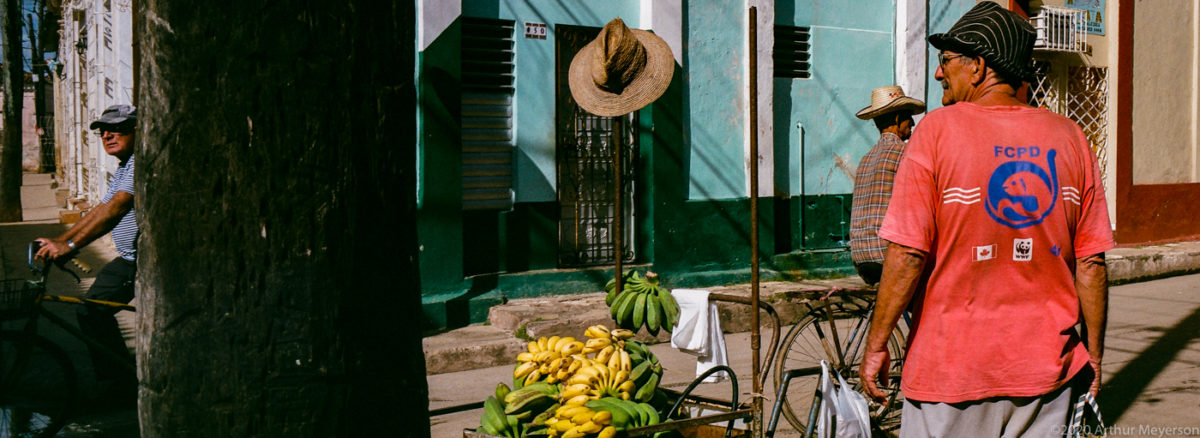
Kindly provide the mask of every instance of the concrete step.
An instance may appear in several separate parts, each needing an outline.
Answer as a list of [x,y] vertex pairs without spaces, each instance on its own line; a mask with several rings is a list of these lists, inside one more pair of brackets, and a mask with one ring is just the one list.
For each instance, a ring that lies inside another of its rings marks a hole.
[[[605,293],[589,293],[573,295],[522,299],[516,299],[490,309],[488,323],[473,325],[425,338],[424,343],[427,371],[430,375],[496,366],[515,363],[515,356],[525,350],[527,341],[541,337],[570,336],[582,339],[587,327],[597,324],[614,327],[609,308],[604,302]],[[803,301],[795,297],[802,292],[828,289],[834,286],[846,288],[861,288],[865,286],[856,276],[839,279],[798,282],[765,282],[760,285],[760,298],[775,308],[785,326],[792,324],[803,315]],[[737,303],[718,302],[718,310],[723,330],[727,333],[749,332],[751,328],[749,306]],[[709,292],[744,297],[750,297],[749,283],[709,288]],[[651,345],[670,342],[670,333],[664,330],[653,336],[643,328],[634,338]],[[771,322],[764,312],[761,316],[765,336],[769,336]]]
[[[599,292],[560,296],[511,300],[489,309],[489,323],[470,326],[425,338],[424,343],[428,375],[491,367],[515,363],[515,356],[524,350],[527,340],[558,335],[582,338],[586,327],[597,324],[614,326],[604,299],[605,295]],[[1118,248],[1106,253],[1110,283],[1117,284],[1196,272],[1200,271],[1200,240],[1132,248]],[[769,304],[776,310],[784,327],[794,324],[805,312],[804,292],[836,288],[855,289],[866,287],[857,276],[823,280],[785,281],[762,282],[760,286],[760,300]],[[749,306],[744,304],[720,302],[718,308],[723,331],[727,333],[742,333],[751,331]],[[744,297],[750,297],[749,283],[706,288],[711,292]],[[670,334],[664,331],[653,337],[643,329],[636,338],[651,344],[669,342]],[[766,314],[760,314],[763,327],[763,343],[769,342],[771,322]]]
[[425,353],[427,374],[429,375],[455,372],[492,367],[515,361],[516,355],[526,350],[526,342],[515,337],[513,333],[493,326],[478,324],[465,327],[423,339],[423,349]]

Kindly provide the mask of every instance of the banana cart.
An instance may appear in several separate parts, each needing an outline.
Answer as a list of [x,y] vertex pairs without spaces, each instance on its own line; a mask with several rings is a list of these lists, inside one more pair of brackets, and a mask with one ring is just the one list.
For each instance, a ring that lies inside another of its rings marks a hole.
[[[733,437],[752,437],[752,430],[734,427],[734,422],[741,420],[743,424],[752,425],[755,418],[754,403],[740,402],[738,380],[735,371],[726,366],[717,366],[698,376],[681,392],[665,389],[670,400],[674,400],[674,405],[666,412],[677,413],[684,408],[698,409],[703,414],[693,417],[676,418],[672,416],[657,424],[627,429],[616,436],[633,437],[650,436],[663,431],[677,431],[686,438]],[[773,327],[767,358],[762,368],[754,370],[753,383],[760,388],[764,386],[767,375],[767,368],[772,361],[779,342],[781,321],[773,307],[766,303],[758,302],[757,306],[771,317]],[[717,399],[692,393],[708,376],[721,371],[728,372],[730,379],[732,400]],[[740,296],[714,293],[710,295],[710,300],[749,305],[756,300]],[[506,438],[480,432],[473,429],[465,429],[463,438]],[[455,410],[478,408],[480,404],[459,407]],[[775,421],[771,421],[771,427],[766,436],[773,436]],[[774,411],[778,413],[778,405]]]
[[[676,400],[669,413],[678,413],[681,407],[701,407],[704,414],[690,418],[670,417],[657,424],[623,430],[618,436],[632,437],[651,436],[659,432],[674,430],[689,438],[724,437],[763,437],[762,397],[754,397],[747,403],[739,403],[737,381],[734,371],[727,367],[715,367],[698,377],[681,393],[668,393],[668,398]],[[749,165],[750,201],[751,294],[749,298],[717,294],[710,295],[710,299],[747,304],[753,309],[763,309],[774,318],[775,328],[767,360],[760,362],[760,324],[758,311],[751,312],[752,394],[762,394],[769,364],[778,344],[779,332],[779,318],[772,308],[759,300],[759,261],[758,202],[759,173],[757,165]],[[613,151],[614,195],[613,236],[622,236],[623,218],[622,212],[623,185],[621,175],[624,114],[597,112],[586,107],[588,111],[601,116],[613,117]],[[750,132],[755,133],[758,125],[757,36],[756,25],[751,25],[749,32],[749,97]],[[732,400],[719,400],[690,394],[705,378],[719,371],[728,371],[732,387]],[[614,239],[614,281],[617,290],[622,290],[622,239],[618,237]],[[503,438],[468,429],[462,434],[466,438]],[[750,135],[750,157],[758,157],[758,135]],[[749,23],[757,23],[757,7],[749,7]],[[750,429],[734,429],[735,420],[742,420]]]

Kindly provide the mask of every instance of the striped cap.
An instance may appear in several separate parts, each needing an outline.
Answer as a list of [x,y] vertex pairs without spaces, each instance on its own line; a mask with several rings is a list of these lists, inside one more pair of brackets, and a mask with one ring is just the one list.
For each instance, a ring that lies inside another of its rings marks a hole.
[[928,41],[937,49],[981,56],[993,67],[1005,76],[1030,82],[1034,77],[1031,59],[1035,36],[1035,31],[1026,19],[990,1],[984,1],[977,4],[955,23],[948,32],[935,34],[928,37]]

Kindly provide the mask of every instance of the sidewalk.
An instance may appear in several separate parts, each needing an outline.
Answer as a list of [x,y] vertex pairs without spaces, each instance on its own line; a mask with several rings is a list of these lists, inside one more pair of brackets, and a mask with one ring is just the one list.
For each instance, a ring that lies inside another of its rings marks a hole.
[[[564,333],[582,333],[586,327],[596,324],[613,324],[603,301],[604,293],[596,293],[513,300],[489,310],[489,324],[469,326],[428,337],[423,340],[428,375],[484,368],[508,363],[524,349],[525,342],[514,335],[520,331],[533,338]],[[1109,282],[1114,285],[1200,272],[1200,241],[1194,241],[1139,247],[1113,249],[1107,253]],[[821,289],[837,286],[851,288],[865,286],[857,276],[837,279],[794,282],[765,282],[760,285],[760,299],[775,306],[785,324],[795,323],[797,304],[787,300],[783,293],[787,291]],[[728,334],[750,331],[748,309],[741,305],[720,303],[723,328]],[[709,288],[713,292],[750,297],[749,283]],[[659,341],[667,341],[666,335],[660,333]],[[649,340],[648,335],[642,333],[642,340]]]
[[[54,195],[53,182],[50,174],[27,174],[23,176],[22,194],[23,222],[0,224],[0,261],[5,279],[28,278],[30,274],[26,264],[28,243],[39,237],[52,237],[61,234],[69,226],[59,224],[59,207]],[[56,436],[66,438],[130,438],[139,436],[136,408],[115,409],[107,406],[81,406],[76,417]],[[83,279],[78,284],[68,274],[55,270],[49,278],[46,288],[53,294],[75,296],[81,296],[91,285],[98,270],[117,255],[107,235],[83,249],[77,259],[92,268],[90,273],[83,272],[75,266],[70,266]],[[71,359],[79,380],[79,394],[84,400],[99,390],[91,366],[91,359],[84,344],[60,328],[48,322],[41,322],[38,327],[40,333],[65,350]],[[74,306],[51,304],[48,308],[68,321],[75,321]]]
[[[1105,383],[1099,399],[1110,436],[1200,436],[1200,417],[1195,413],[1200,404],[1200,273],[1116,286],[1110,289],[1110,317],[1103,374]],[[427,376],[431,410],[483,401],[499,382],[511,382],[512,358],[503,365]],[[680,392],[695,376],[695,357],[680,353],[665,343],[650,346],[664,365],[663,385]],[[749,333],[726,334],[731,364],[738,376],[740,399],[747,397],[751,387]],[[478,427],[481,410],[472,410],[432,417],[432,437],[462,437],[462,429]],[[700,385],[701,394],[729,400],[731,393],[729,383]],[[774,400],[774,390],[764,387],[766,416]],[[777,437],[796,437],[787,422],[783,422]],[[769,330],[764,330],[762,344],[769,342]]]
[[[1110,283],[1115,285],[1110,292],[1110,316],[1105,374],[1105,390],[1100,400],[1112,436],[1200,436],[1200,418],[1193,413],[1200,404],[1200,307],[1200,275],[1186,275],[1200,272],[1200,241],[1115,249],[1107,253]],[[498,382],[510,382],[514,357],[525,349],[525,342],[514,335],[521,330],[530,338],[555,335],[581,336],[586,327],[593,324],[613,325],[602,293],[515,300],[491,309],[488,324],[470,326],[424,339],[430,396],[430,410],[482,401]],[[745,398],[751,387],[748,306],[720,303],[720,314],[733,367],[739,374],[739,390]],[[768,282],[761,285],[760,298],[775,307],[786,325],[796,320],[796,305],[782,298],[783,291],[863,286],[857,277],[799,282]],[[694,377],[695,358],[675,351],[666,341],[650,347],[665,365],[664,386],[681,391]],[[478,410],[433,417],[433,437],[461,436],[462,428],[478,426]],[[701,385],[704,394],[729,399],[728,383]],[[713,292],[749,296],[748,284],[710,288]],[[771,330],[762,330],[762,348],[767,349]],[[784,425],[777,436],[796,436]],[[773,402],[773,391],[765,387],[764,395]],[[668,339],[666,334],[659,334],[660,342]]]

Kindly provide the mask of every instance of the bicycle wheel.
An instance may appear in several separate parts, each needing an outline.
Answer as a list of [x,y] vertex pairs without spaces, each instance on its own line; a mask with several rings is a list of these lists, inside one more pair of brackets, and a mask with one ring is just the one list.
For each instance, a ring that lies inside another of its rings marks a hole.
[[41,336],[12,331],[0,331],[0,437],[40,438],[54,436],[65,424],[72,411],[77,394],[77,383],[74,369],[67,354],[60,348]]
[[[782,414],[797,431],[804,431],[820,379],[820,360],[826,360],[858,391],[862,391],[857,372],[866,344],[866,337],[872,303],[862,298],[845,295],[811,303],[801,320],[789,330],[783,341],[775,365],[775,391],[777,392],[785,370],[812,369],[816,371],[810,375],[793,378],[785,394],[775,394],[783,399]],[[883,405],[870,401],[873,431],[891,431],[899,428],[899,405],[903,401],[899,389],[899,375],[904,343],[904,333],[897,326],[887,344],[891,357],[889,385],[884,389],[888,394],[888,404]]]

